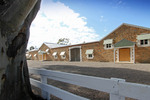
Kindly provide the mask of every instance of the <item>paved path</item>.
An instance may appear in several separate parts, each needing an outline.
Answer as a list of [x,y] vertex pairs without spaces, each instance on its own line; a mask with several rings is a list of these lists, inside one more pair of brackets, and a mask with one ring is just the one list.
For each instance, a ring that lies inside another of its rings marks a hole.
[[51,70],[61,71],[71,73],[73,73],[87,75],[100,77],[109,78],[113,77],[118,78],[126,79],[126,81],[145,84],[150,84],[150,64],[115,64],[111,62],[72,62],[54,61],[33,61],[29,60],[28,63],[29,67],[40,68],[45,68]]
[[150,64],[144,63],[140,64],[142,63],[134,64],[122,64],[124,63],[120,64],[122,63],[118,64],[114,64],[113,62],[74,62],[58,61],[38,61],[28,60],[28,63],[29,67],[33,67],[40,68],[48,66],[54,66],[52,65],[57,66],[57,65],[60,66],[58,65],[66,66],[64,65],[69,66],[69,65],[72,66],[86,67],[97,68],[123,68],[137,70],[143,71],[150,72]]

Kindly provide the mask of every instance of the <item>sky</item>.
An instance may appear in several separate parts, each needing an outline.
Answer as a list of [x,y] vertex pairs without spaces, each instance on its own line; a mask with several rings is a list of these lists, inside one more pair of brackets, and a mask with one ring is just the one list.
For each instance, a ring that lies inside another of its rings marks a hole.
[[57,43],[60,38],[69,38],[69,43],[72,44],[76,44],[86,42],[98,41],[100,40],[119,26],[123,23],[126,23],[141,26],[150,28],[150,0],[42,0],[41,7],[38,13],[31,26],[30,31],[30,36],[28,44],[28,48],[32,46],[37,47],[37,48],[41,46],[43,42],[56,43]]

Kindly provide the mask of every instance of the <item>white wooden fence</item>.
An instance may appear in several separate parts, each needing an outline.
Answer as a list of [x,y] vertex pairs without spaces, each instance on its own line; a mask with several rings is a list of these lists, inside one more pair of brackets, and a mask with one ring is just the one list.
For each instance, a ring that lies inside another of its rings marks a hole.
[[53,86],[47,84],[47,78],[68,83],[92,89],[109,93],[110,95],[110,100],[125,100],[125,97],[127,97],[139,100],[150,100],[150,85],[145,85],[133,83],[125,82],[125,80],[123,79],[114,78],[108,79],[109,78],[104,78],[89,76],[82,75],[76,74],[66,73],[64,72],[54,71],[43,69],[31,69],[30,67],[29,72],[31,74],[41,75],[41,82],[33,79],[30,79],[31,84],[39,88],[41,88],[42,92],[42,96],[48,100],[50,100],[50,94],[51,94],[63,100],[89,100],[89,99],[82,97],[76,95],[63,90]]

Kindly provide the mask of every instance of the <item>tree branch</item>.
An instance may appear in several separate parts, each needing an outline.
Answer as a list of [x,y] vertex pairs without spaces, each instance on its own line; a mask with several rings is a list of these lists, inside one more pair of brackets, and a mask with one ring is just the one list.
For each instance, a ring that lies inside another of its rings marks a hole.
[[33,8],[37,2],[39,0],[15,0],[13,3],[4,14],[2,17],[3,21],[4,21],[14,30],[18,30],[23,23],[26,18]]

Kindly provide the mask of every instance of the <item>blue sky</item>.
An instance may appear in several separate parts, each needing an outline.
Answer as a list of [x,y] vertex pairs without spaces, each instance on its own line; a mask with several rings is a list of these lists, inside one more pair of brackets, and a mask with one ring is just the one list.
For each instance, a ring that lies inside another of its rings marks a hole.
[[95,41],[99,40],[111,32],[116,28],[123,23],[133,24],[150,28],[150,0],[43,0],[41,5],[41,9],[38,14],[31,27],[31,34],[28,46],[32,46],[31,45],[39,47],[42,43],[43,42],[50,42],[55,43],[57,42],[59,38],[69,38],[71,44],[72,44]]
[[62,2],[66,5],[68,6],[76,12],[80,13],[81,16],[85,16],[87,19],[87,24],[89,27],[93,27],[96,31],[96,33],[101,34],[99,35],[104,36],[120,25],[120,24],[125,23],[133,24],[142,26],[149,27],[150,29],[150,0],[55,0],[55,2],[58,1]]

